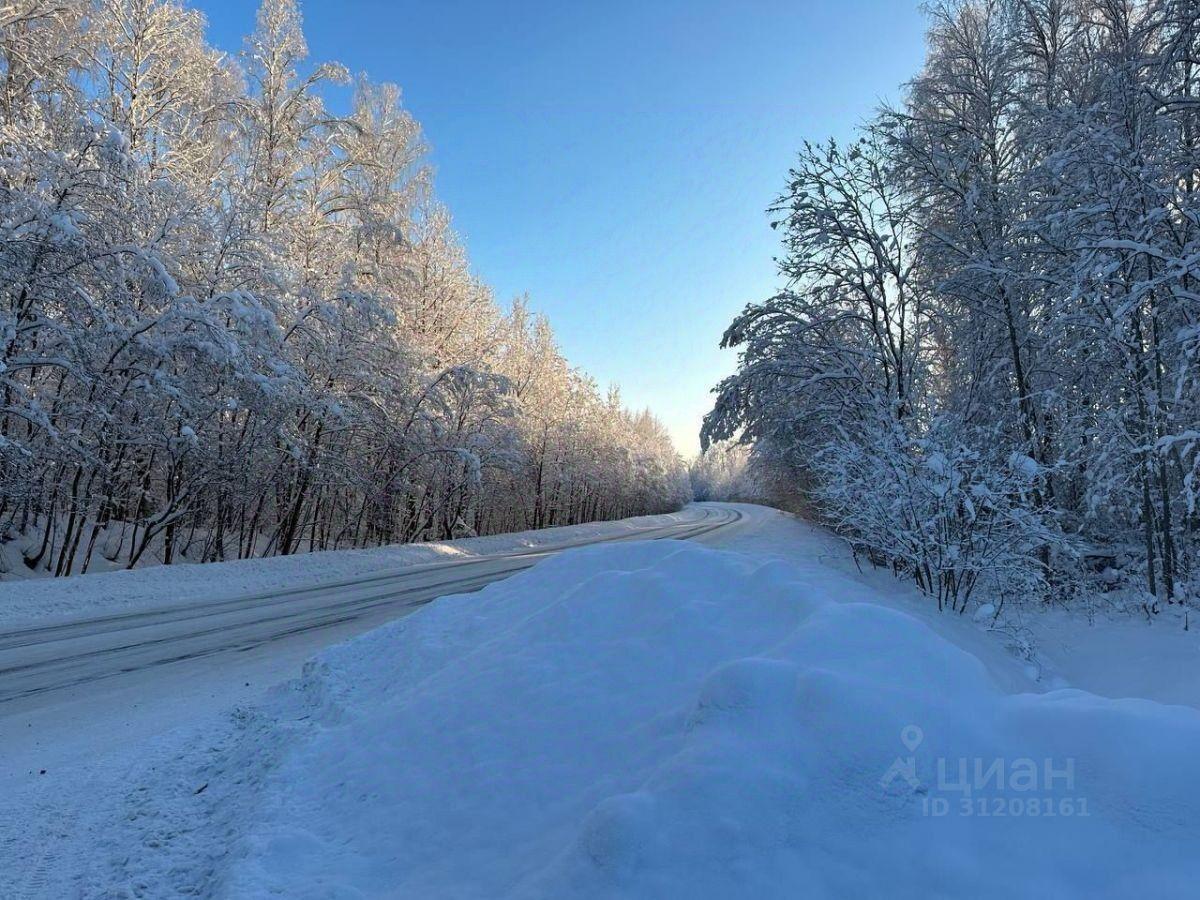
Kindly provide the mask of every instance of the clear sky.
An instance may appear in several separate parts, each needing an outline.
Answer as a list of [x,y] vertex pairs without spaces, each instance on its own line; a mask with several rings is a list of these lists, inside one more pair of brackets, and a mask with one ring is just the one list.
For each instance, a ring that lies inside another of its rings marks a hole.
[[[310,48],[316,61],[335,60],[378,81],[397,82],[432,147],[439,195],[449,207],[477,270],[503,302],[528,291],[534,307],[549,314],[565,355],[604,385],[618,383],[629,406],[649,406],[667,423],[681,452],[698,451],[698,430],[715,382],[734,369],[735,353],[718,349],[721,332],[745,303],[763,299],[777,286],[774,264],[777,243],[764,210],[782,187],[793,156],[803,139],[844,138],[884,98],[893,98],[920,64],[923,23],[915,0],[473,0],[301,0]],[[190,0],[209,17],[211,41],[234,51],[254,25],[255,0]]]

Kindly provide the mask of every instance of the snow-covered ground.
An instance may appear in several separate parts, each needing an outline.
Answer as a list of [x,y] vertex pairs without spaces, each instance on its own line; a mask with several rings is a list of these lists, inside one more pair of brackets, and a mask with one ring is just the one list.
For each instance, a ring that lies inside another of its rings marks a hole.
[[1074,687],[1114,699],[1139,698],[1200,708],[1200,626],[1185,630],[1183,618],[1168,611],[1152,622],[1118,604],[1106,609],[1099,597],[1091,617],[1058,609],[1009,607],[1000,623],[976,622],[967,616],[942,613],[909,582],[898,581],[885,569],[872,570],[865,561],[859,569],[844,542],[823,529],[778,512],[751,506],[742,508],[746,514],[744,526],[721,537],[720,547],[760,556],[783,559],[803,567],[816,565],[840,574],[863,589],[859,597],[914,616],[985,663],[994,676],[1012,690],[1045,690]]
[[[299,677],[244,705],[61,772],[29,773],[0,799],[0,897],[210,896],[227,897],[1058,897],[1191,896],[1200,873],[1195,813],[1200,801],[1200,724],[1194,668],[1187,689],[1170,688],[1197,649],[1193,634],[1112,621],[1095,630],[1075,621],[1070,655],[1054,643],[1063,623],[1047,618],[1047,647],[1025,660],[971,620],[937,614],[910,588],[876,572],[859,573],[837,540],[779,513],[747,507],[742,524],[696,542],[634,542],[575,549],[476,594],[444,598],[412,615],[321,653]],[[1163,678],[1121,671],[1102,649],[1123,634],[1140,646],[1160,643]]]

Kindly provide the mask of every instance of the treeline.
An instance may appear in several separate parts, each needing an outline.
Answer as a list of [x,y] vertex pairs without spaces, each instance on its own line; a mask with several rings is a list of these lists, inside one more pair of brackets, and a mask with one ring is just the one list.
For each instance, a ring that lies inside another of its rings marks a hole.
[[431,191],[420,130],[393,87],[353,79],[351,112],[335,115],[321,98],[352,81],[341,65],[311,65],[294,0],[265,0],[243,53],[233,58],[206,45],[202,14],[170,0],[18,0],[0,6],[0,538],[32,570],[64,575],[115,565],[217,560],[535,528],[675,509],[687,498],[686,474],[662,426],[648,414],[631,414],[560,357],[548,324],[519,303],[506,314],[476,278]]
[[695,501],[755,502],[779,500],[771,486],[765,482],[765,472],[754,464],[750,447],[737,443],[721,443],[709,447],[689,464],[689,475]]
[[851,145],[806,145],[774,210],[783,237],[785,290],[740,315],[725,335],[725,345],[741,347],[740,370],[724,382],[704,428],[706,440],[735,438],[754,443],[756,463],[768,471],[786,471],[822,517],[873,558],[910,575],[943,604],[962,610],[981,584],[1003,595],[1069,600],[1083,591],[1126,589],[1149,613],[1196,598],[1200,465],[1200,2],[1193,0],[941,0],[930,6],[926,62],[898,106],[883,109]]

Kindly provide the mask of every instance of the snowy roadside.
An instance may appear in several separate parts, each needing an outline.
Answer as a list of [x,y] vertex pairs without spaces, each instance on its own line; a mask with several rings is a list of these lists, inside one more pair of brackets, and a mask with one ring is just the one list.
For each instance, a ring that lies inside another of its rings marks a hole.
[[[1200,712],[1146,702],[1105,700],[1082,692],[1009,693],[979,660],[914,619],[876,602],[845,602],[862,588],[834,572],[687,545],[637,545],[580,550],[486,591],[474,602],[451,601],[323,654],[301,687],[319,724],[266,781],[258,816],[216,883],[230,895],[531,897],[1010,896],[1189,896],[1200,867],[1192,849],[1200,773],[1189,758],[1200,737]],[[958,790],[960,759],[972,784],[977,766],[990,776],[969,798]],[[949,762],[948,784],[939,776],[939,760]]]
[[424,544],[394,545],[371,549],[322,552],[204,564],[181,564],[92,574],[67,578],[0,582],[0,629],[10,630],[97,615],[185,604],[196,600],[238,596],[391,572],[414,566],[557,547],[585,540],[636,535],[641,530],[689,521],[701,515],[698,507],[689,507],[678,513]]
[[1200,708],[1200,627],[1185,631],[1182,617],[1165,612],[1152,622],[1115,605],[1104,608],[1099,597],[1090,616],[1082,612],[1010,605],[998,622],[942,612],[910,582],[895,578],[888,570],[856,565],[846,543],[827,531],[788,514],[753,506],[745,508],[748,525],[721,542],[723,548],[785,560],[801,568],[824,567],[865,588],[863,597],[910,615],[981,660],[993,675],[1011,690],[1046,690],[1073,687],[1115,699],[1136,698]]
[[[359,897],[827,897],[1190,896],[1200,865],[1193,851],[1200,773],[1191,757],[1200,741],[1200,711],[1143,701],[1111,701],[1076,690],[1023,693],[1024,667],[999,655],[985,663],[854,577],[816,559],[799,563],[675,542],[639,542],[574,550],[468,597],[447,597],[409,617],[321,653],[300,679],[274,691],[266,703],[177,735],[138,760],[105,770],[81,818],[31,885],[51,896]],[[37,831],[0,841],[19,875]]]

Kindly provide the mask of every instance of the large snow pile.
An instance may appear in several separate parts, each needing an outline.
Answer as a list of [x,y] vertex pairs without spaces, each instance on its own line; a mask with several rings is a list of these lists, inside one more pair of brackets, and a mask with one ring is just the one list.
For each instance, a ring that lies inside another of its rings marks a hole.
[[222,879],[232,896],[347,897],[519,897],[1190,896],[1200,875],[1196,811],[1200,806],[1200,713],[1189,708],[1103,699],[1077,691],[1012,695],[1001,690],[978,661],[908,615],[854,599],[864,587],[816,566],[805,568],[670,541],[578,550],[470,597],[446,598],[419,613],[323,654],[280,709],[294,709],[297,690],[319,723],[268,778],[246,839]]

